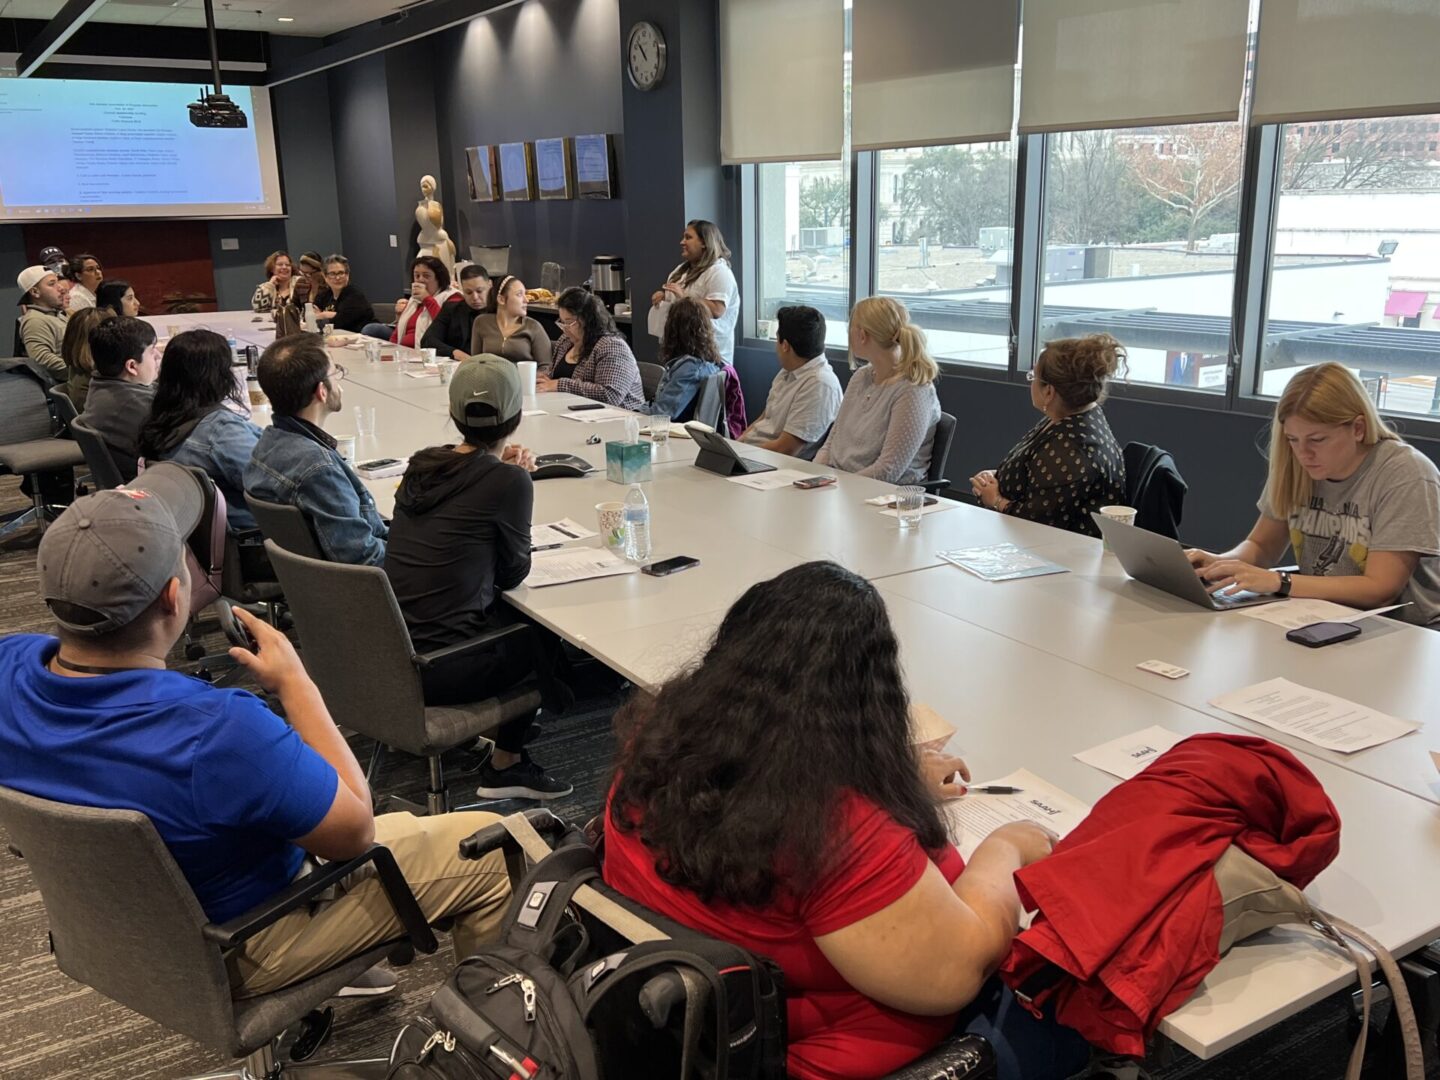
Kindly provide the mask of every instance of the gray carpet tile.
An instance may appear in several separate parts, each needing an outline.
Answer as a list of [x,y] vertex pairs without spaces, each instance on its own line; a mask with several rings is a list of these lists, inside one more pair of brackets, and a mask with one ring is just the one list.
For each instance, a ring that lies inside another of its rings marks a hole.
[[[60,974],[48,952],[45,911],[22,860],[7,854],[0,829],[0,1077],[4,1080],[167,1080],[227,1068],[229,1063]],[[1153,1064],[1155,1080],[1341,1080],[1350,1048],[1347,995],[1336,995],[1213,1061],[1203,1062],[1178,1049]],[[609,719],[621,698],[588,693],[565,717],[548,719],[531,751],[548,769],[574,783],[574,793],[550,804],[559,815],[582,822],[602,808],[613,748]],[[399,991],[385,998],[337,1003],[335,1029],[319,1056],[334,1058],[386,1056],[399,1027],[422,1008],[454,963],[444,934],[439,952],[396,970]],[[0,541],[0,633],[47,631],[46,610],[35,594],[34,529]],[[375,783],[376,794],[414,796],[425,787],[424,762],[392,754]],[[474,779],[447,764],[447,776],[456,799],[470,802]],[[14,478],[0,478],[0,514],[23,506]],[[1372,1080],[1387,1080],[1396,1075],[1375,1053],[1365,1075]],[[368,759],[370,742],[356,735],[351,742],[362,763]],[[214,652],[224,644],[216,634],[205,643]],[[1427,1077],[1440,1077],[1432,1059]],[[502,813],[519,803],[499,805]]]

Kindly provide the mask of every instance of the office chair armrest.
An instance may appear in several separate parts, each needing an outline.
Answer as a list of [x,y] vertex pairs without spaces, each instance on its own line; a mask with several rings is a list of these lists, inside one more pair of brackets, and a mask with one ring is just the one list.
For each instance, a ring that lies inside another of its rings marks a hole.
[[413,656],[412,660],[418,669],[425,670],[471,660],[477,655],[491,651],[497,643],[507,638],[532,633],[532,627],[522,621],[504,627],[488,631],[478,636],[456,644]]
[[[511,852],[518,852],[520,847],[504,824],[497,821],[478,830],[470,836],[460,841],[459,852],[462,859],[477,860],[498,848]],[[569,826],[566,821],[556,816],[547,808],[540,807],[525,811],[524,816],[535,829],[553,845],[564,833]]]
[[938,495],[945,490],[950,487],[950,480],[943,478],[932,481],[923,481],[919,484],[928,494]]
[[427,954],[435,952],[438,947],[434,934],[390,850],[376,843],[362,854],[350,860],[329,862],[293,882],[290,886],[243,914],[222,924],[208,924],[201,930],[206,939],[225,949],[236,948],[289,913],[318,899],[321,894],[367,864],[373,863],[382,887],[406,934],[414,948]]

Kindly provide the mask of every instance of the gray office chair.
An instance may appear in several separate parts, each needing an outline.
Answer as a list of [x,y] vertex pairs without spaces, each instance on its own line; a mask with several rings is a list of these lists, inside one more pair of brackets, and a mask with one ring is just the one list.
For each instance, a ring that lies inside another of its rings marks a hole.
[[809,447],[803,448],[795,455],[802,460],[813,461],[815,457],[830,435],[834,425],[832,423],[826,430],[819,440]]
[[97,490],[104,490],[117,487],[126,482],[127,478],[111,449],[100,434],[77,416],[69,422],[70,433],[78,446]]
[[375,302],[371,304],[375,321],[389,325],[393,325],[396,320],[396,304],[392,302]]
[[725,406],[725,393],[726,373],[723,369],[706,379],[698,390],[692,419],[698,420],[728,437],[730,433],[723,426]]
[[64,507],[46,503],[41,474],[64,470],[73,474],[74,468],[86,462],[79,445],[69,440],[55,437],[46,391],[37,377],[22,366],[0,371],[0,473],[26,477],[31,489],[32,507],[0,519],[0,538],[28,525],[38,524],[42,532],[48,523],[63,512]]
[[[16,852],[24,858],[45,905],[53,953],[61,971],[129,1009],[232,1058],[246,1058],[243,1068],[222,1075],[244,1080],[279,1080],[287,1076],[383,1078],[388,1068],[385,1059],[309,1066],[277,1062],[275,1048],[281,1033],[307,1020],[323,1030],[329,1019],[312,1015],[321,1004],[381,960],[436,951],[436,940],[389,849],[377,845],[356,859],[326,864],[247,913],[218,926],[210,921],[150,820],[137,811],[80,807],[34,797],[0,786],[0,819]],[[241,999],[232,996],[225,955],[359,868],[372,865],[405,932],[322,973],[272,993]]]
[[951,484],[944,476],[944,471],[952,447],[957,421],[953,415],[942,412],[936,426],[930,463],[926,478],[921,481],[921,485],[930,494],[939,494]]
[[69,424],[75,420],[78,414],[73,401],[65,384],[60,384],[49,388],[47,392],[52,406],[52,410],[62,429],[66,434],[70,433]]
[[319,560],[325,559],[309,518],[298,507],[265,501],[247,493],[246,501],[265,539],[273,541],[282,548],[296,554]]
[[489,698],[460,706],[425,706],[421,675],[425,669],[466,663],[475,655],[491,652],[503,639],[523,639],[535,630],[520,622],[426,654],[416,653],[386,574],[380,568],[327,562],[289,552],[271,539],[264,545],[294,617],[306,666],[337,722],[376,741],[367,776],[375,776],[387,747],[427,759],[429,774],[425,806],[394,801],[418,813],[443,814],[450,807],[441,757],[447,751],[465,746],[508,721],[533,715],[541,706],[540,690],[527,682]]
[[657,390],[664,376],[666,369],[662,364],[641,361],[636,363],[640,373],[642,384],[642,392],[647,402],[653,402]]

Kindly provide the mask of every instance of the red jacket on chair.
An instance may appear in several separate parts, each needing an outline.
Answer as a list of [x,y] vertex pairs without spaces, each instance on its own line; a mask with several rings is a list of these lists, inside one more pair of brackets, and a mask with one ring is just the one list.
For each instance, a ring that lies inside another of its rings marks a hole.
[[1023,903],[1039,912],[1032,926],[1018,936],[999,973],[1004,981],[1039,1007],[1053,1000],[1056,1018],[1110,1052],[1138,1055],[1162,1018],[1182,1005],[1217,962],[1223,911],[1212,867],[1232,842],[1291,884],[1304,888],[1339,851],[1340,817],[1318,781],[1289,751],[1258,737],[1206,734],[1184,740],[1135,777],[1110,791],[1048,857],[1016,873]]

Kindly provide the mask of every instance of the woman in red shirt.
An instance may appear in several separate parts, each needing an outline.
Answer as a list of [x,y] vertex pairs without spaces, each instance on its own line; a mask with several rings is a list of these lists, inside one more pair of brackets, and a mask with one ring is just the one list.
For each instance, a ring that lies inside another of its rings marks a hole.
[[967,867],[948,839],[938,800],[964,791],[949,775],[968,775],[960,759],[932,754],[918,759],[909,739],[908,705],[896,643],[881,597],[868,582],[834,564],[816,561],[751,587],[729,611],[701,665],[664,685],[654,697],[637,695],[616,718],[622,749],[607,811],[605,879],[623,893],[683,924],[772,958],[784,971],[788,1004],[789,1073],[804,1080],[882,1076],[916,1059],[958,1027],[984,1034],[996,1045],[1001,1078],[1067,1077],[1088,1062],[1088,1047],[1074,1031],[1027,1014],[992,977],[1016,932],[1020,909],[1013,873],[1049,853],[1052,837],[1034,825],[1007,825],[983,841]]

